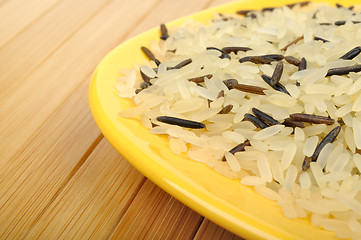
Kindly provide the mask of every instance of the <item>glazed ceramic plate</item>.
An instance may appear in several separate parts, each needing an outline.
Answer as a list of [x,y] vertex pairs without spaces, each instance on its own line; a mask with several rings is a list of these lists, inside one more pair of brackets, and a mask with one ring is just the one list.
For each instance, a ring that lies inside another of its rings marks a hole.
[[[336,239],[335,234],[312,225],[309,219],[289,219],[284,216],[280,207],[274,202],[257,193],[252,187],[241,185],[239,180],[231,180],[217,173],[207,165],[190,160],[186,155],[176,155],[169,149],[167,136],[152,135],[142,125],[139,118],[122,118],[117,115],[121,110],[130,108],[135,105],[128,99],[122,99],[118,97],[115,87],[120,68],[132,68],[135,63],[140,63],[144,61],[144,56],[140,50],[140,45],[148,46],[150,41],[159,39],[159,29],[153,29],[125,42],[110,52],[100,63],[94,73],[89,92],[90,107],[97,124],[104,135],[114,147],[135,167],[148,178],[170,194],[194,210],[218,224],[242,237],[249,239]],[[285,0],[270,3],[263,0],[243,0],[207,10],[182,18],[166,25],[171,26],[178,25],[187,19],[191,18],[202,21],[210,20],[215,12],[225,13],[243,9],[257,9],[269,6],[278,6],[294,2]],[[354,1],[341,1],[345,6],[354,4]],[[333,5],[336,1],[327,1]]]

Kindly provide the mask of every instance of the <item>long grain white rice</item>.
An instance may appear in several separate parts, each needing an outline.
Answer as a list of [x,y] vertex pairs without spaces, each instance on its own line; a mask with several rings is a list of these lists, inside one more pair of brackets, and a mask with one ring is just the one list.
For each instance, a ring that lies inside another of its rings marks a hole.
[[[151,134],[168,135],[170,148],[175,154],[186,153],[190,159],[204,163],[213,168],[219,173],[232,179],[240,179],[241,184],[252,186],[258,193],[278,203],[287,218],[303,218],[309,216],[314,225],[336,232],[337,237],[361,239],[361,154],[361,73],[353,73],[341,75],[326,76],[329,69],[361,64],[361,54],[350,60],[339,59],[349,50],[360,45],[361,27],[350,21],[361,21],[361,13],[344,8],[324,6],[308,11],[295,5],[294,10],[285,7],[269,12],[255,12],[257,19],[232,14],[223,16],[215,15],[215,19],[206,25],[193,21],[187,21],[178,28],[169,28],[170,37],[164,41],[152,41],[148,46],[161,63],[158,67],[152,62],[146,62],[132,70],[121,70],[119,79],[115,87],[120,97],[132,99],[136,106],[119,112],[119,117],[138,117]],[[296,66],[284,62],[284,67],[280,82],[290,94],[274,90],[262,79],[261,74],[272,75],[277,62],[269,64],[239,63],[241,57],[265,54],[281,54],[307,60],[307,68],[299,72]],[[252,108],[258,108],[282,123],[293,113],[306,113],[329,117],[336,121],[333,125],[305,123],[305,128],[293,128],[278,124],[260,130],[244,118],[246,113],[252,114]],[[310,169],[302,172],[302,166],[305,156],[310,157],[325,136],[335,127],[340,125],[342,129],[334,142],[326,144],[321,150],[316,160],[310,163]],[[188,129],[159,122],[155,119],[161,115],[181,118],[205,123],[205,129]],[[229,89],[222,81],[226,79],[236,79],[238,83],[263,87],[265,96]],[[229,53],[231,59],[220,59],[221,53],[216,50],[206,50],[207,47],[223,48],[229,46],[241,46],[253,48],[247,52]],[[151,85],[135,94],[136,89],[142,81],[139,70],[150,78]],[[243,151],[232,154],[228,150],[249,139],[251,146],[246,146]],[[186,79],[212,74],[211,78],[203,77],[204,82],[199,85]],[[169,69],[187,58],[192,58],[191,63],[179,69]],[[348,20],[344,26],[324,25],[318,23],[333,23],[337,20]],[[279,50],[302,35],[302,40],[288,47],[286,51]],[[228,114],[218,114],[228,104],[234,106]],[[325,43],[313,39],[317,36],[330,41]]]
[[309,138],[308,138],[305,143],[303,150],[304,155],[310,157],[312,155],[316,148],[319,140],[318,136],[313,136]]

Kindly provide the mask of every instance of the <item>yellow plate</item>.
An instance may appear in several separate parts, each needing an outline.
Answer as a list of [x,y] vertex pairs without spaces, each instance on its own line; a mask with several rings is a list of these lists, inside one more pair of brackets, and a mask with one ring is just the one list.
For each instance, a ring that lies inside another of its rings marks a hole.
[[[281,209],[276,203],[260,195],[251,187],[242,185],[236,180],[231,180],[219,174],[204,164],[193,161],[183,155],[176,155],[169,149],[167,136],[152,135],[142,125],[139,119],[132,118],[130,119],[118,117],[118,113],[123,109],[127,109],[134,105],[130,100],[118,98],[115,86],[120,68],[132,68],[135,63],[143,63],[144,57],[140,50],[140,45],[148,46],[151,40],[159,39],[159,29],[157,28],[146,32],[132,39],[125,42],[110,52],[100,63],[94,72],[89,91],[89,98],[91,110],[97,124],[104,135],[109,141],[124,157],[144,175],[170,194],[199,213],[225,228],[247,239],[336,239],[335,234],[312,225],[309,219],[287,219],[283,214]],[[282,0],[272,3],[262,0],[243,0],[207,10],[182,18],[166,25],[171,26],[178,25],[185,20],[191,18],[202,21],[210,20],[215,12],[227,13],[242,9],[255,9],[270,6],[280,6],[295,1]],[[341,1],[346,6],[355,4],[354,0]],[[329,0],[328,2],[333,4],[338,1]]]

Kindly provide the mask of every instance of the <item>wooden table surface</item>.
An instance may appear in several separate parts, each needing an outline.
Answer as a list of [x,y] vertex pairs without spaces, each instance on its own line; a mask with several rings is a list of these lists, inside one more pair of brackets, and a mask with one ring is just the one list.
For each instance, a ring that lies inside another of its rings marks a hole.
[[122,42],[150,28],[191,13],[230,1],[226,0],[50,0],[0,0],[0,239],[206,239],[241,239],[233,234],[211,222],[172,197],[148,180],[126,161],[105,139],[93,120],[88,104],[88,88],[92,73],[97,64],[109,51]]

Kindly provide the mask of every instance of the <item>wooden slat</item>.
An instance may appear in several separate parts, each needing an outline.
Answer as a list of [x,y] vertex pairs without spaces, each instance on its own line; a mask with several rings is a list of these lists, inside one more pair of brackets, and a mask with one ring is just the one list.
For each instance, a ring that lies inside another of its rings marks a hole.
[[[109,0],[89,1],[86,5],[83,1],[75,0],[63,0],[57,5],[41,17],[35,22],[27,28],[4,48],[0,49],[0,59],[7,59],[0,66],[0,89],[3,89],[0,94],[0,98],[6,98],[8,94],[13,94],[14,89],[25,81],[27,76],[68,39],[76,32],[105,5],[109,2]],[[32,12],[36,9],[38,4],[30,4],[29,6],[25,5],[27,11]],[[11,31],[13,24],[8,24],[4,26],[4,32]]]
[[19,239],[26,233],[37,218],[71,177],[80,165],[84,162],[88,155],[94,148],[93,144],[99,141],[100,132],[89,113],[87,106],[87,85],[85,81],[84,83],[72,97],[68,99],[28,141],[28,144],[12,158],[11,164],[5,165],[1,165],[0,196],[0,239]]
[[[39,66],[14,89],[5,97],[0,99],[0,139],[7,139],[0,142],[0,165],[11,164],[11,157],[27,140],[34,132],[47,118],[56,107],[60,105],[73,90],[77,86],[88,76],[94,71],[95,67],[104,55],[114,47],[124,35],[127,30],[132,28],[136,21],[133,24],[126,21],[131,18],[137,20],[141,19],[143,14],[147,14],[149,10],[157,0],[151,0],[147,1],[137,0],[132,1],[125,6],[122,0],[113,1],[104,8],[82,28],[65,43],[45,62]],[[131,10],[141,5],[139,15],[135,16]],[[124,13],[119,14],[118,10],[123,8]],[[0,178],[2,170],[0,168]]]
[[151,181],[147,180],[127,211],[120,221],[110,239],[192,239],[202,219],[202,217],[175,199],[155,185]]
[[59,195],[51,206],[44,213],[26,236],[26,239],[105,239],[112,231],[120,216],[122,216],[132,201],[137,192],[146,179],[124,159],[119,154],[104,138],[90,156]]
[[21,0],[13,0],[9,1],[4,1],[4,3],[0,2],[0,48],[22,31],[34,21],[54,6],[60,1],[58,0],[50,0],[46,1],[40,0],[29,0],[25,1]]
[[214,223],[207,219],[204,219],[204,220],[201,225],[194,238],[194,240],[241,240],[244,238],[239,237],[236,235],[228,231]]

